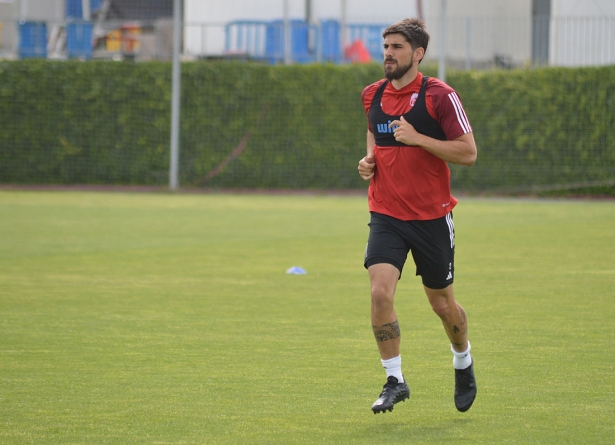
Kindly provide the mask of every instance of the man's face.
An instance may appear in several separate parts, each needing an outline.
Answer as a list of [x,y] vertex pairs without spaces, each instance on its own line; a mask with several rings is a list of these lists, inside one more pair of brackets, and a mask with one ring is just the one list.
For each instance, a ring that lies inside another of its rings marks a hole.
[[386,77],[389,81],[393,80],[397,80],[403,77],[413,66],[413,56],[414,52],[410,44],[402,34],[388,34],[384,40],[384,72]]

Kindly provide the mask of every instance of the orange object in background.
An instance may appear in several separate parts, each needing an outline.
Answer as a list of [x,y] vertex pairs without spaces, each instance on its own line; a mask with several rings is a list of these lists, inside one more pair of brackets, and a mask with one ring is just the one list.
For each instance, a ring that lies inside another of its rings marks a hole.
[[141,28],[140,24],[136,23],[127,23],[122,25],[120,29],[122,37],[122,52],[126,54],[131,54],[135,53],[140,49],[141,45]]
[[120,52],[122,34],[120,30],[118,29],[110,32],[106,34],[105,41],[105,49],[110,52]]
[[139,51],[141,44],[141,26],[137,23],[126,23],[121,25],[119,29],[112,30],[105,35],[105,48],[108,52],[128,54],[134,54]]
[[351,62],[356,63],[368,63],[372,60],[369,52],[361,40],[357,39],[351,44],[345,48],[344,53],[346,59]]

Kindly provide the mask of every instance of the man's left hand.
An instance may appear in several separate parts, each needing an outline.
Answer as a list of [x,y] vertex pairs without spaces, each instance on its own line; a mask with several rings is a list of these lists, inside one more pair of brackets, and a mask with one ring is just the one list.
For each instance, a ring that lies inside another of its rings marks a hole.
[[401,142],[406,145],[413,146],[420,146],[419,141],[422,136],[421,134],[417,132],[413,126],[405,120],[404,116],[401,116],[399,120],[394,120],[389,124],[389,128],[396,127],[394,131],[394,136],[396,141]]

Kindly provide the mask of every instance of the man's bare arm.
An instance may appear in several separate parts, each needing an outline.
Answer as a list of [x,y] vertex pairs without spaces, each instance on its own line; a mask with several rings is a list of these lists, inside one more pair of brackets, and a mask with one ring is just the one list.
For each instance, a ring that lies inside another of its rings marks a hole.
[[375,138],[372,132],[368,130],[366,140],[366,156],[359,161],[358,170],[360,175],[363,179],[367,181],[371,180],[374,174],[375,164],[373,153],[373,151],[375,144]]
[[412,125],[405,120],[402,115],[401,120],[396,120],[390,123],[390,127],[395,127],[394,134],[396,140],[410,146],[416,146],[421,147],[446,162],[462,165],[470,166],[475,163],[477,156],[477,150],[473,135],[471,132],[449,141],[443,141],[418,133]]

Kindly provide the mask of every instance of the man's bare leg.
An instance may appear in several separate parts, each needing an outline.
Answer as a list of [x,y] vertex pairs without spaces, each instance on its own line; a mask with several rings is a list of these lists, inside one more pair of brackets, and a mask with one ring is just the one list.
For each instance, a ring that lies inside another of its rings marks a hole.
[[455,301],[453,290],[453,284],[443,289],[432,289],[425,287],[425,291],[434,312],[438,315],[442,322],[448,337],[455,351],[460,352],[465,352],[468,348],[468,330],[466,313],[462,307]]
[[405,382],[401,369],[400,340],[401,335],[398,321],[394,308],[394,296],[400,273],[397,268],[389,264],[376,264],[368,268],[371,285],[371,318],[373,331],[381,357],[381,361],[387,372],[387,381],[379,397],[372,406],[372,411],[376,414],[380,412],[392,411],[394,404],[409,398],[410,394],[409,388]]
[[451,349],[454,355],[453,364],[455,371],[455,391],[454,395],[455,405],[459,411],[464,412],[470,409],[475,399],[477,390],[472,357],[470,353],[470,344],[468,340],[468,324],[465,310],[455,301],[452,284],[444,289],[432,289],[425,287],[425,291],[433,310],[441,319],[448,337],[451,343]]
[[387,360],[400,355],[400,331],[396,313],[394,309],[394,296],[400,273],[396,267],[386,263],[373,265],[368,269],[371,285],[371,321],[374,334],[382,360]]

